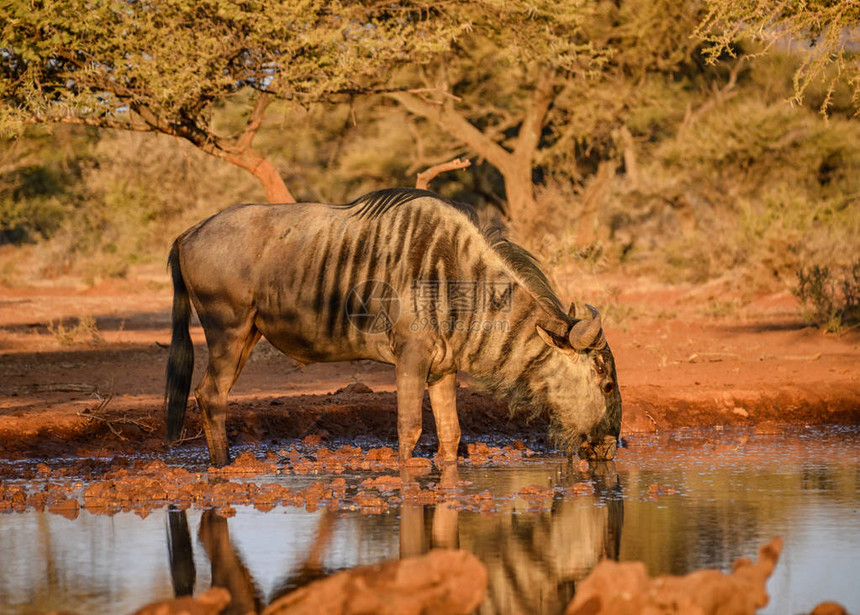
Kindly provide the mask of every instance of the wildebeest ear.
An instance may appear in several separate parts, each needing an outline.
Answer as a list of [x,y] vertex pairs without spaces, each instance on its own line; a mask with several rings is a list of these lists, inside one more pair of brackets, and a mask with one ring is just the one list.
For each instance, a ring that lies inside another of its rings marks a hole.
[[568,316],[571,320],[575,320],[576,316],[576,307],[575,302],[571,302],[568,312]]
[[535,329],[538,335],[548,346],[561,349],[570,348],[570,346],[566,338],[558,335],[536,323]]

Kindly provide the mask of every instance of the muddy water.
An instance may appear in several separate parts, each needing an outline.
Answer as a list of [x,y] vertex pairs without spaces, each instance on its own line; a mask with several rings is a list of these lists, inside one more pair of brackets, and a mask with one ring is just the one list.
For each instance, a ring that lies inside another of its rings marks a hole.
[[267,475],[244,479],[302,489],[314,481],[342,480],[343,502],[301,507],[277,506],[265,513],[249,505],[235,505],[227,512],[195,507],[94,515],[84,508],[74,519],[35,510],[0,515],[0,613],[36,613],[54,610],[82,613],[129,613],[149,602],[222,584],[232,591],[235,612],[261,608],[283,594],[314,579],[356,566],[421,553],[434,546],[454,546],[474,552],[489,568],[490,589],[482,613],[534,612],[561,613],[580,581],[602,557],[644,561],[652,574],[682,574],[705,567],[729,570],[736,557],[755,557],[759,546],[775,536],[784,537],[784,553],[768,585],[771,603],[762,613],[808,613],[819,601],[836,600],[853,612],[860,612],[860,587],[856,573],[860,558],[860,430],[798,428],[769,434],[740,431],[689,431],[650,437],[632,437],[613,464],[586,467],[545,452],[518,461],[460,466],[458,482],[445,482],[433,471],[419,479],[423,492],[435,497],[400,498],[396,489],[380,488],[371,497],[359,486],[386,473],[346,471],[335,476]]

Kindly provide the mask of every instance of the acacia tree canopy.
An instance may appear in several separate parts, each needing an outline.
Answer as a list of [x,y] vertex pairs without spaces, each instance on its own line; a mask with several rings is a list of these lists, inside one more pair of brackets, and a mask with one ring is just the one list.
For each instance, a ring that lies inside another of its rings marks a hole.
[[[705,3],[664,0],[441,0],[431,4],[408,0],[342,0],[338,2],[259,0],[237,3],[226,0],[14,0],[0,4],[0,132],[14,132],[29,124],[64,122],[127,130],[154,131],[186,139],[205,152],[242,167],[260,180],[270,201],[293,201],[277,167],[253,143],[272,99],[308,104],[385,91],[404,109],[455,138],[467,152],[486,160],[503,175],[509,218],[518,219],[534,201],[533,174],[551,159],[574,167],[579,150],[594,152],[593,144],[605,140],[643,93],[649,74],[672,75],[699,45],[695,32],[708,41],[715,58],[746,28],[768,34],[789,31],[817,38],[821,67],[831,61],[853,80],[856,101],[860,102],[860,68],[846,50],[859,17],[858,2],[809,1],[800,8],[780,0],[740,3],[729,0],[709,0]],[[230,100],[244,106],[244,123],[218,126],[213,115]]]
[[[688,58],[696,43],[689,37],[697,24],[698,10],[696,4],[661,0],[627,0],[620,2],[558,2],[544,0],[527,2],[483,3],[450,3],[439,10],[452,13],[451,22],[469,19],[473,27],[456,40],[449,52],[441,54],[420,72],[410,72],[407,82],[412,88],[425,87],[431,93],[423,97],[407,91],[389,94],[413,114],[435,123],[444,131],[459,139],[469,151],[490,162],[504,178],[507,216],[512,220],[520,219],[535,200],[533,176],[537,167],[547,162],[547,151],[601,138],[601,134],[610,132],[636,95],[635,84],[652,72],[670,73]],[[610,93],[602,99],[592,95],[600,88]]]
[[827,93],[821,105],[821,113],[826,114],[832,103],[833,90],[840,80],[847,82],[851,88],[855,114],[860,113],[860,3],[856,0],[811,0],[804,2],[790,2],[786,0],[758,0],[754,2],[738,2],[734,0],[706,0],[707,13],[695,33],[706,41],[705,54],[714,62],[724,53],[732,53],[735,42],[744,37],[759,39],[769,46],[778,41],[798,43],[806,48],[805,59],[796,72],[794,79],[795,98],[800,102],[810,84],[818,78],[826,81]]
[[[47,0],[38,2],[18,1],[0,4],[0,130],[9,134],[31,123],[71,122],[101,127],[160,132],[185,139],[206,152],[247,169],[263,183],[270,201],[294,201],[274,165],[252,147],[266,108],[273,97],[308,103],[372,90],[383,85],[390,70],[402,62],[420,62],[446,48],[464,26],[437,19],[433,11],[413,2],[345,2],[257,0],[237,4],[228,0],[167,0],[158,2],[127,0]],[[244,128],[236,134],[219,134],[212,125],[215,107],[247,88],[254,91]]]

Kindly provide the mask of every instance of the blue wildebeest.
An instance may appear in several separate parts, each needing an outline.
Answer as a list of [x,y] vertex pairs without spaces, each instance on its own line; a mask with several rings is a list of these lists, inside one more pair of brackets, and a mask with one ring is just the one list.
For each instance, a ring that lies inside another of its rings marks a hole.
[[260,336],[298,362],[370,359],[395,365],[400,460],[408,460],[420,435],[423,393],[427,384],[437,429],[440,459],[455,462],[460,435],[456,406],[456,371],[463,370],[518,405],[549,413],[554,438],[570,453],[593,459],[613,458],[620,428],[621,404],[613,356],[602,332],[600,314],[590,306],[587,318],[577,319],[572,305],[567,314],[532,255],[494,231],[480,231],[474,209],[423,190],[392,189],[371,193],[345,205],[314,204],[242,205],[229,208],[187,230],[174,242],[169,258],[174,290],[172,339],[168,357],[166,394],[168,442],[176,441],[182,431],[193,366],[193,348],[188,331],[193,302],[206,336],[210,362],[195,392],[213,465],[229,462],[225,425],[228,394]]

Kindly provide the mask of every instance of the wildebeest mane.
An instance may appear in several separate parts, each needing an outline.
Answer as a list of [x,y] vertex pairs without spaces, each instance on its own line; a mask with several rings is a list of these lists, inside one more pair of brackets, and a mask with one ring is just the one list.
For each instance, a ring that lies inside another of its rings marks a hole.
[[475,227],[479,225],[477,213],[470,205],[454,201],[431,191],[413,188],[392,188],[375,191],[364,195],[349,203],[337,206],[355,210],[353,215],[363,218],[375,218],[394,208],[420,198],[428,197],[442,202],[466,215]]
[[537,258],[524,248],[509,240],[500,226],[492,226],[481,230],[482,234],[490,246],[519,277],[524,285],[543,309],[553,317],[566,322],[566,318],[560,301],[555,293],[549,280],[541,269]]
[[561,304],[544,272],[542,271],[536,258],[529,251],[506,238],[502,227],[497,225],[480,228],[477,212],[472,206],[445,197],[431,191],[413,188],[392,188],[375,191],[362,196],[349,203],[335,206],[340,208],[353,209],[353,214],[361,218],[376,218],[390,210],[420,198],[427,197],[440,201],[466,215],[470,221],[481,233],[492,249],[520,279],[525,287],[543,309],[552,317],[563,321],[567,320]]

